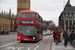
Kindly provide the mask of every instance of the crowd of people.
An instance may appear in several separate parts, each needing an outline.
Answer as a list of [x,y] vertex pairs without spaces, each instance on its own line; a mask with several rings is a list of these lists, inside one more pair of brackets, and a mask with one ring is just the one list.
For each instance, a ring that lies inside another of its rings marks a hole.
[[54,36],[54,43],[55,41],[57,46],[59,42],[60,43],[63,43],[66,48],[69,41],[71,45],[71,46],[75,47],[75,31],[67,31],[69,30],[62,31],[56,30],[58,31],[54,31],[53,38]]
[[9,31],[0,31],[0,35],[8,35],[9,33]]

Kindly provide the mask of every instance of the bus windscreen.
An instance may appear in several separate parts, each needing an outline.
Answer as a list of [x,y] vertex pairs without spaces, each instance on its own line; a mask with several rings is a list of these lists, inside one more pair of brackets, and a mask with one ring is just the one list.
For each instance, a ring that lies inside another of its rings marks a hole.
[[23,35],[28,36],[33,36],[37,35],[37,27],[36,26],[24,25],[18,25],[18,32]]

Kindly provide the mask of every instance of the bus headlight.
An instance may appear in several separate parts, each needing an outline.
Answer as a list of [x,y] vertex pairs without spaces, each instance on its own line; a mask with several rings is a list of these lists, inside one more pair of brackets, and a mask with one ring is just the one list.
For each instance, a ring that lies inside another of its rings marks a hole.
[[35,37],[32,38],[35,39]]
[[17,38],[20,39],[20,37]]

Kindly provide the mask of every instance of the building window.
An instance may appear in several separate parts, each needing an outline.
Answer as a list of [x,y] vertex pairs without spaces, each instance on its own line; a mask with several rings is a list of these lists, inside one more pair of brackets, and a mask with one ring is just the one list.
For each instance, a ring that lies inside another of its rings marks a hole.
[[70,18],[70,21],[72,21],[72,18]]
[[70,10],[70,15],[72,13]]
[[63,19],[64,21],[64,18]]
[[75,25],[75,21],[73,24]]
[[66,25],[66,30],[68,30],[68,25]]
[[72,25],[72,21],[69,21],[69,24]]
[[69,27],[70,31],[72,27],[70,24]]
[[75,18],[75,13],[74,16]]
[[61,22],[64,24],[64,21]]
[[68,14],[66,14],[67,19],[68,18]]
[[66,21],[66,25],[68,25],[68,21]]
[[63,23],[62,28],[64,31],[64,25]]
[[74,27],[75,29],[75,24]]
[[75,30],[75,25],[73,25],[73,29]]
[[66,18],[66,21],[68,21],[68,18]]
[[75,18],[73,18],[73,21],[75,21]]
[[70,16],[71,17],[72,17],[71,13]]
[[65,12],[68,13],[68,11]]
[[63,13],[63,17],[64,19],[64,15]]
[[74,12],[75,14],[75,11]]

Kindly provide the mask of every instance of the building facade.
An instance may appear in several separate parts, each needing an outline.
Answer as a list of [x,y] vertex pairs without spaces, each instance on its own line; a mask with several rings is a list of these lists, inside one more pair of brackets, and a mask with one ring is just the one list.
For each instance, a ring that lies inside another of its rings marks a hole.
[[19,16],[20,11],[26,10],[30,10],[30,0],[17,0],[17,16]]
[[68,0],[68,1],[65,7],[64,8],[64,9],[61,13],[59,17],[59,29],[62,30],[75,30],[75,6],[73,6],[70,4],[70,0]]
[[5,11],[3,14],[3,10],[0,14],[0,31],[17,31],[17,21],[16,23],[17,19],[17,16],[13,14],[11,16],[11,10],[9,10],[9,13],[5,13]]
[[55,25],[53,21],[45,21],[44,20],[43,25],[44,30],[50,29],[48,30],[54,30],[55,29]]
[[3,10],[0,14],[0,31],[14,31],[12,32],[17,31],[18,21],[19,12],[23,10],[30,10],[30,0],[17,0],[17,15],[12,14],[11,16],[11,10],[9,10],[9,13],[5,13],[5,11],[3,14]]

